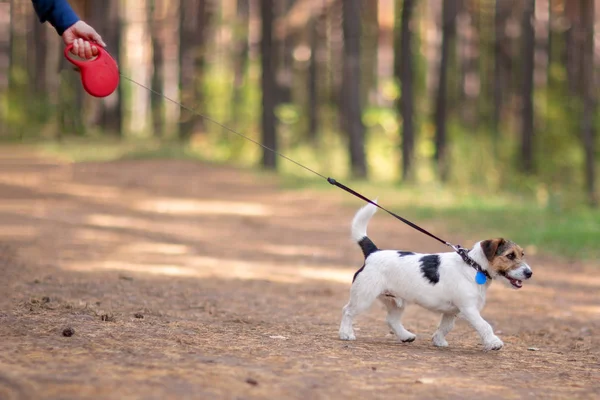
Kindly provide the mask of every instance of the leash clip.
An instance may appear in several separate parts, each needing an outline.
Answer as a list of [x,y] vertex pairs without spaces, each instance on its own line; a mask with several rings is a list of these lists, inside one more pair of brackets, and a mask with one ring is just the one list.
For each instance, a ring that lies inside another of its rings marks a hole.
[[454,245],[448,242],[446,244],[450,247],[456,252],[459,254],[461,254],[461,250],[465,250],[459,245]]

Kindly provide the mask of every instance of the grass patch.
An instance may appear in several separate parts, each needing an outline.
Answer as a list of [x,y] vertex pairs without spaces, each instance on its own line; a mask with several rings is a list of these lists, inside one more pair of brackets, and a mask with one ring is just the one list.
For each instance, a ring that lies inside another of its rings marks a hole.
[[[419,225],[431,226],[430,222],[435,221],[445,233],[441,235],[448,240],[452,241],[451,235],[462,235],[469,243],[486,238],[497,237],[509,238],[523,246],[529,254],[540,254],[560,256],[569,259],[593,260],[600,258],[600,210],[593,210],[586,208],[561,209],[553,208],[551,204],[520,194],[500,193],[491,196],[487,193],[468,192],[463,189],[447,188],[437,185],[423,185],[417,186],[371,183],[363,181],[341,181],[371,199],[378,198],[379,204]],[[281,187],[287,190],[298,190],[309,189],[321,192],[331,191],[332,187],[321,179],[303,179],[296,177],[284,177]],[[360,200],[338,189],[334,189],[345,206],[356,208],[362,204]]]

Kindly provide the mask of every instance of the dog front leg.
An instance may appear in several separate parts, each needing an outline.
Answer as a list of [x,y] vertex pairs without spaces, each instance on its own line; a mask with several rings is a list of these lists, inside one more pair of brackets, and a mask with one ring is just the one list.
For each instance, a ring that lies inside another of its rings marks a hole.
[[482,318],[478,310],[473,307],[468,307],[470,308],[461,309],[461,316],[471,324],[481,337],[485,351],[494,350],[499,350],[503,347],[503,343],[494,333],[492,328],[489,323]]

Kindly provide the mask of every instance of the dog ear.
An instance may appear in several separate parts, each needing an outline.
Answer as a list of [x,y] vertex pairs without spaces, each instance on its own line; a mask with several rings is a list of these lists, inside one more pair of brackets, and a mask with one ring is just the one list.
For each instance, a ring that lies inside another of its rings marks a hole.
[[487,259],[490,261],[497,255],[498,251],[505,242],[504,238],[495,238],[497,239],[485,240],[481,242],[481,247]]

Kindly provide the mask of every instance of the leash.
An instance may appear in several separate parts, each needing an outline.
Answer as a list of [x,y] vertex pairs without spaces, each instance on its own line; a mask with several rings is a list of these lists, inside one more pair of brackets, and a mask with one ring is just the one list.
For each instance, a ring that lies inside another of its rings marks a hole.
[[106,97],[115,91],[120,81],[119,76],[176,105],[196,115],[217,125],[222,128],[243,138],[287,160],[317,176],[324,179],[329,183],[366,202],[375,206],[411,227],[447,246],[451,247],[463,260],[466,264],[472,267],[477,271],[476,280],[477,284],[484,284],[492,276],[468,255],[468,250],[458,245],[454,245],[440,238],[406,219],[383,207],[331,177],[327,177],[271,148],[243,134],[232,129],[227,126],[188,107],[177,101],[122,74],[119,70],[117,63],[103,47],[98,46],[98,55],[95,59],[83,62],[75,59],[69,54],[74,45],[70,44],[64,50],[64,55],[67,60],[77,67],[80,73],[83,87],[93,97]]
[[313,174],[325,180],[329,183],[366,202],[375,206],[416,230],[453,249],[462,258],[465,263],[473,268],[477,271],[476,282],[481,285],[486,283],[487,279],[492,279],[488,272],[482,268],[479,264],[468,255],[468,250],[459,245],[455,245],[440,238],[421,227],[374,202],[358,192],[330,177],[328,177],[296,161],[273,149],[231,128],[186,106],[181,103],[134,80],[126,76],[119,72],[119,75],[124,79],[180,107],[181,108],[215,124],[220,127],[249,141],[287,160]]
[[468,250],[459,245],[455,245],[442,239],[419,226],[369,199],[360,193],[341,183],[335,179],[324,175],[296,161],[273,149],[229,127],[186,106],[181,103],[134,80],[126,76],[119,72],[120,76],[126,80],[141,87],[158,96],[178,106],[183,109],[217,125],[222,128],[243,138],[285,159],[319,177],[326,180],[330,184],[337,187],[362,200],[377,207],[409,226],[418,231],[451,248],[462,258],[465,263],[473,268],[477,271],[476,280],[477,284],[485,284],[487,279],[492,279],[489,273],[485,270],[473,259],[468,254]]

